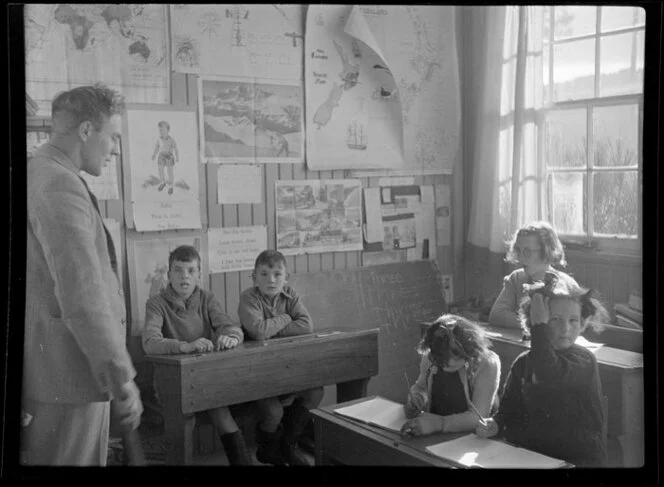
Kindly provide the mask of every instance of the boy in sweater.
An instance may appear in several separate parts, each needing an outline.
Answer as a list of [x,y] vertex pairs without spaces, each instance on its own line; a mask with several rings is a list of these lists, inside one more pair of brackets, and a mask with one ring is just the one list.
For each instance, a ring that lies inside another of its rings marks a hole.
[[[226,314],[213,294],[200,288],[201,259],[197,250],[191,246],[184,245],[173,250],[169,256],[168,285],[157,295],[153,296],[147,301],[145,326],[142,335],[142,342],[145,353],[154,355],[161,354],[201,353],[230,349],[239,345],[243,340],[242,328]],[[228,407],[224,406],[206,411],[219,434],[231,465],[252,465],[251,457],[247,450],[243,435],[239,429]]]
[[[308,334],[313,332],[313,321],[296,291],[287,284],[288,273],[285,258],[279,251],[269,249],[260,253],[255,262],[255,266],[252,276],[254,285],[241,293],[238,313],[243,328],[250,340],[264,340]],[[309,410],[317,407],[323,398],[324,391],[322,386],[279,397],[273,397],[256,401],[263,415],[257,431],[258,446],[256,457],[262,463],[279,465],[310,466],[308,459],[301,452],[298,444],[310,420]]]

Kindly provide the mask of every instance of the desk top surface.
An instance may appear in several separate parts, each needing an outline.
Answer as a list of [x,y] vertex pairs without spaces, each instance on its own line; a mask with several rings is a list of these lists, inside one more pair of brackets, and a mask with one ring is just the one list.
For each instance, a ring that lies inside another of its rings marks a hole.
[[311,334],[260,341],[246,341],[234,349],[204,353],[164,355],[146,355],[146,360],[155,363],[161,363],[177,365],[183,365],[198,362],[216,361],[222,358],[229,359],[240,354],[244,355],[249,354],[260,353],[264,350],[285,349],[293,347],[298,347],[304,344],[332,342],[338,340],[356,339],[365,336],[378,336],[379,328],[364,330],[349,330],[341,328],[334,329],[320,329]]
[[370,396],[342,403],[325,406],[311,411],[315,418],[319,418],[342,426],[362,435],[389,443],[399,450],[422,459],[434,466],[452,468],[465,467],[439,457],[427,451],[426,447],[463,436],[468,433],[438,433],[427,436],[417,437],[403,437],[399,434],[386,429],[360,422],[334,413],[335,409],[366,401],[374,396]]

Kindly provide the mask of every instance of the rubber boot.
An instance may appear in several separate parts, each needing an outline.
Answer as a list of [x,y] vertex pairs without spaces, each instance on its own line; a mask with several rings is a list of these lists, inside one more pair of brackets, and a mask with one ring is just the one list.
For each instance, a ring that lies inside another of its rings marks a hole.
[[249,466],[253,464],[251,456],[246,446],[242,431],[238,430],[237,432],[220,435],[221,442],[224,448],[230,465],[236,465]]
[[311,462],[303,453],[298,446],[298,442],[306,426],[310,419],[310,414],[307,408],[296,402],[292,406],[285,408],[282,423],[284,427],[284,431],[281,444],[282,452],[290,466],[312,466]]
[[276,465],[286,465],[287,463],[280,450],[281,428],[274,432],[268,432],[264,431],[259,427],[257,430],[256,438],[258,446],[256,453],[257,460],[262,463]]

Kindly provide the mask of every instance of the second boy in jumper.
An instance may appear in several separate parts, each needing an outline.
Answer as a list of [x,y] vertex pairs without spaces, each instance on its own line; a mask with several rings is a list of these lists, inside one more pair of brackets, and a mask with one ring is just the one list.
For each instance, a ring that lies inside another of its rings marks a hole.
[[[142,336],[143,347],[146,354],[172,354],[209,352],[234,348],[244,341],[241,327],[226,314],[213,294],[200,288],[198,284],[200,279],[200,255],[194,247],[185,245],[177,248],[170,254],[168,275],[169,283],[160,293],[150,298],[146,304],[146,321]],[[228,407],[224,406],[206,411],[217,430],[231,465],[252,465],[251,457],[247,450],[242,432],[238,427]]]
[[[307,334],[313,332],[313,324],[310,316],[294,289],[286,285],[287,275],[286,260],[280,252],[273,250],[265,250],[257,257],[253,274],[254,286],[242,292],[238,312],[242,326],[246,332],[248,337],[254,340],[262,340]],[[286,397],[274,397],[257,401],[262,414],[262,419],[258,429],[258,448],[256,454],[257,459],[263,463],[299,465],[311,465],[299,449],[297,443],[310,418],[309,410],[318,406],[322,399],[324,391],[322,387],[302,391]],[[284,410],[284,405],[291,400],[293,404]],[[283,426],[283,432],[279,431],[280,422]]]

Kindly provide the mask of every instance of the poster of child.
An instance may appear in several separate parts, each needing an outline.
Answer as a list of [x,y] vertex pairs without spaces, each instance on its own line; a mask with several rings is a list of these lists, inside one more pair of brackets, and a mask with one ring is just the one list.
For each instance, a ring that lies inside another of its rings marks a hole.
[[[170,124],[166,121],[161,121],[158,123],[159,133],[152,156],[153,162],[158,156],[158,167],[160,183],[158,187],[158,191],[162,191],[167,183],[169,187],[168,194],[173,194],[173,187],[174,179],[173,175],[174,167],[179,158],[177,146],[175,139],[169,134],[170,130]],[[168,174],[168,180],[164,179],[164,171],[165,167]]]

